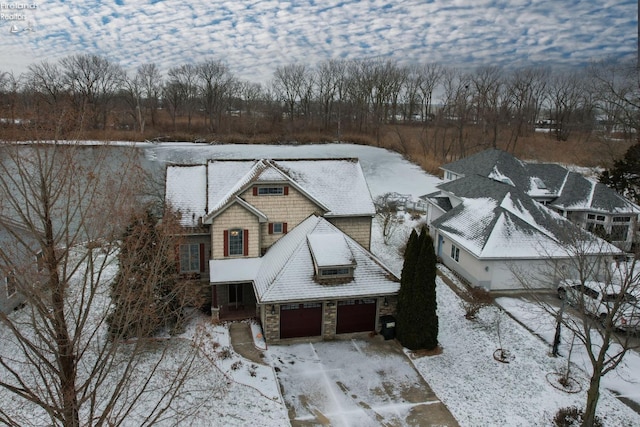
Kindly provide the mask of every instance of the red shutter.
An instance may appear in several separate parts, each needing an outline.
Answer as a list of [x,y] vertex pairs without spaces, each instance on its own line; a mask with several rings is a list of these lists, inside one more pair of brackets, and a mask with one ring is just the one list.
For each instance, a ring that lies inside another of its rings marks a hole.
[[200,268],[200,272],[205,272],[206,270],[205,257],[205,245],[204,243],[200,243],[199,248]]
[[288,186],[284,186],[284,195],[288,195],[289,191],[289,187]]
[[224,255],[225,257],[229,256],[229,232],[228,230],[224,230],[223,235],[223,241],[224,251],[223,249]]
[[287,224],[285,221],[282,225],[282,233],[285,234],[287,233]]
[[258,194],[258,189],[255,185],[253,188],[253,196],[257,196]]
[[273,223],[268,223],[268,234],[273,234]]
[[244,256],[248,256],[249,248],[248,234],[248,230],[246,228],[244,231],[243,237],[244,249],[243,247]]

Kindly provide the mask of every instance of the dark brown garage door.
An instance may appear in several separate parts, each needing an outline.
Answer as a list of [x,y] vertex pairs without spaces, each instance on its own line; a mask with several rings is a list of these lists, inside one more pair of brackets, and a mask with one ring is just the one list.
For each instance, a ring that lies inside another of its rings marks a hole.
[[375,331],[376,309],[376,299],[362,299],[360,300],[347,300],[338,302],[336,333],[340,334],[345,333],[371,331]]
[[306,303],[304,304],[289,304],[280,306],[280,336],[282,339],[287,338],[291,338],[313,336],[317,336],[321,335],[322,317],[322,303]]

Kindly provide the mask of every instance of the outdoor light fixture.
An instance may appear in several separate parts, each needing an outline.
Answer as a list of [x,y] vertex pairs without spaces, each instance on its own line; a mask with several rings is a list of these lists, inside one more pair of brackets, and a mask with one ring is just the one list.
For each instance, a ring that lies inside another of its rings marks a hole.
[[276,314],[275,305],[272,305],[271,308],[271,314],[274,315]]
[[386,308],[389,304],[387,297],[385,297],[384,300],[383,304]]

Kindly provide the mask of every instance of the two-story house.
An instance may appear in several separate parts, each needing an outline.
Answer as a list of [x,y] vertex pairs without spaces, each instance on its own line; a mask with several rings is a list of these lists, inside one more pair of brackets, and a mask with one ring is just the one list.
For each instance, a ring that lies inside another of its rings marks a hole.
[[179,249],[179,268],[181,273],[200,280],[208,294],[214,321],[242,317],[259,317],[268,341],[299,337],[333,338],[336,334],[376,330],[379,316],[393,312],[400,281],[369,251],[371,238],[371,221],[376,212],[358,159],[260,160],[212,160],[203,165],[169,166],[166,175],[166,201],[180,216],[185,238]]

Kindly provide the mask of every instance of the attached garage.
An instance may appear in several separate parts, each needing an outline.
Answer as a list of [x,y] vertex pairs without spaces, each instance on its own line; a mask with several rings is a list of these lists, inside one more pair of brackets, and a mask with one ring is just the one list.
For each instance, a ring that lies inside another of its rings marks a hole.
[[360,332],[374,331],[376,322],[376,299],[354,299],[350,300],[338,301],[336,333],[338,334]]
[[280,306],[280,339],[303,337],[320,336],[322,333],[322,303],[306,303],[304,304],[286,304]]

